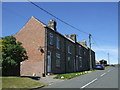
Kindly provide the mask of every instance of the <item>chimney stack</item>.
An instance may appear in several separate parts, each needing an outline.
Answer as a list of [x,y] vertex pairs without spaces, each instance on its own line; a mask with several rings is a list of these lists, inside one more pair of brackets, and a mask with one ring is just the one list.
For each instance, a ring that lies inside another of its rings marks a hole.
[[81,42],[83,45],[87,46],[87,44],[86,40],[85,40]]
[[67,34],[63,35],[68,38],[69,38],[69,35]]
[[70,37],[70,39],[74,40],[76,43],[76,34],[71,34]]
[[52,20],[51,19],[48,23],[48,27],[51,28],[51,29],[56,31],[56,21]]

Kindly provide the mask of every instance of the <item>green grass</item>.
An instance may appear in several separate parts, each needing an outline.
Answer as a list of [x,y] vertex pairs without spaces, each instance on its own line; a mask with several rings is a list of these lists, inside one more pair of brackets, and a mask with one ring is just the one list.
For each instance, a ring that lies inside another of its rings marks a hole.
[[81,75],[87,74],[88,72],[92,72],[90,71],[84,71],[82,72],[72,73],[60,74],[55,77],[54,78],[54,79],[58,79],[67,80]]
[[105,68],[108,68],[112,66],[110,66],[105,66]]
[[2,78],[2,88],[35,88],[43,86],[45,86],[45,84],[41,83],[38,81],[34,80],[30,78],[23,77],[0,77],[0,80]]

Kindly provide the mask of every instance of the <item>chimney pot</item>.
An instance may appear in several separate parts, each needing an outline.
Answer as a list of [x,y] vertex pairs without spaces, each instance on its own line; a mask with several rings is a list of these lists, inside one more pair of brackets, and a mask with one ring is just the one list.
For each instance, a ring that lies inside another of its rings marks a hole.
[[72,34],[71,33],[70,38],[76,42],[76,34]]

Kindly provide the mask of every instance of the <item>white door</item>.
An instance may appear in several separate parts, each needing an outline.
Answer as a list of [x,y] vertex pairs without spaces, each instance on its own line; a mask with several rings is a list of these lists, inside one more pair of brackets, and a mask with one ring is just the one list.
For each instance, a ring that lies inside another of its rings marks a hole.
[[51,71],[51,53],[52,52],[48,51],[48,59],[47,72],[50,73]]

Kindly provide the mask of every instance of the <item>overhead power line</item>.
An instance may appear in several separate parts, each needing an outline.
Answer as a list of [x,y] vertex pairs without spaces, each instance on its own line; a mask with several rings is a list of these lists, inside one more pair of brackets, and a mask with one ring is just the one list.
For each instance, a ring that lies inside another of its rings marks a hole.
[[89,35],[90,34],[86,32],[81,30],[78,28],[77,28],[74,26],[70,24],[59,18],[54,15],[41,7],[29,0],[28,0],[29,2],[43,11],[55,18],[65,24],[71,27],[72,28],[77,30],[85,34]]
[[94,42],[94,45],[95,43],[97,47],[102,50],[102,52],[106,53],[107,55],[108,51],[102,49],[98,43],[97,44],[96,39],[95,36],[94,38],[92,34],[92,38]]
[[[60,19],[54,15],[42,8],[29,0],[28,1],[34,5],[42,10],[55,18],[67,25],[75,29],[88,35],[90,34],[88,33],[83,31],[69,24],[61,19]],[[24,18],[24,19],[27,18],[22,15],[14,11],[9,9],[10,11],[14,13],[18,16],[20,16]],[[95,36],[94,38],[92,34],[91,37],[94,41],[95,42],[94,45],[95,43],[98,48],[101,48],[102,51],[102,49],[98,44],[95,39]],[[102,52],[107,53],[109,51],[104,51]],[[8,8],[3,8],[6,9]]]
[[[65,24],[71,27],[72,28],[76,29],[74,30],[78,30],[78,31],[88,35],[90,35],[90,34],[81,30],[70,24],[57,17],[46,10],[42,8],[36,4],[32,2],[29,0],[28,0],[29,2],[43,11],[55,18]],[[16,11],[11,10],[11,12],[16,14],[16,16],[19,16],[25,19],[27,17],[25,17],[19,13],[15,12]],[[93,39],[95,43],[93,43],[97,45],[96,46],[102,50],[102,49],[98,44],[95,39],[97,38],[93,37],[93,35],[91,35],[91,39]],[[104,53],[108,53],[108,51],[103,51]],[[7,9],[6,7],[5,9]],[[10,9],[9,8],[9,10],[10,10]],[[91,44],[92,44],[92,43],[91,42]]]
[[108,55],[108,62],[110,65],[109,55],[109,51],[105,50],[102,49],[98,44],[95,39],[96,39],[96,38],[92,36],[92,38],[94,41],[97,47],[103,51],[100,52],[104,52],[106,55],[107,57]]
[[[55,18],[65,24],[76,30],[85,34],[90,35],[90,33],[88,33],[79,29],[80,28],[77,28],[74,26],[68,23],[54,15],[46,10],[39,6],[33,2],[29,0],[28,0],[29,2],[41,10],[45,12],[51,16]],[[91,39],[92,37],[94,41],[96,42],[94,39],[94,38],[91,34]],[[97,44],[98,43],[96,43],[96,44]],[[99,48],[100,48],[100,47],[99,46]],[[106,53],[106,52],[105,51],[105,53]]]

